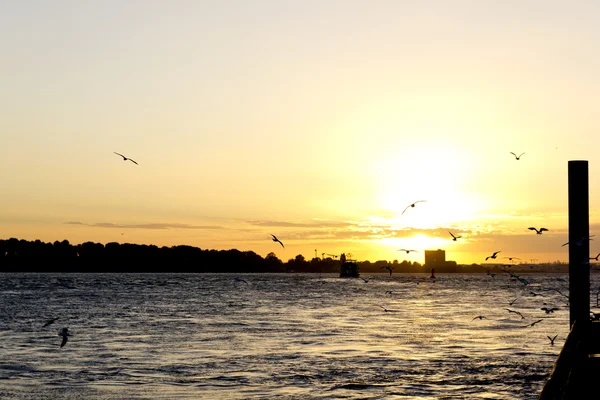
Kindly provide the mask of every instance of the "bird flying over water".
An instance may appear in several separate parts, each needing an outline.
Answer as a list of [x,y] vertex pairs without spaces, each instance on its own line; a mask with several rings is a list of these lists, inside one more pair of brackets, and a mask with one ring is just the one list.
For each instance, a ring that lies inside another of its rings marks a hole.
[[114,153],[122,157],[124,161],[127,161],[128,160],[136,164],[136,165],[140,165],[137,162],[132,159],[125,156],[119,153],[115,152]]
[[498,253],[502,251],[498,251],[494,252],[491,256],[486,257],[486,261],[487,260],[491,258],[492,259],[496,259]]
[[540,320],[534,321],[533,323],[523,326],[526,327],[532,327],[536,324],[544,320],[542,319],[538,319]]
[[62,340],[60,347],[61,348],[66,344],[68,340],[68,336],[72,336],[71,335],[68,331],[68,328],[63,328],[59,331],[58,336],[62,336],[63,339]]
[[520,157],[526,153],[521,153],[521,154],[517,156],[514,152],[510,152],[510,154],[513,154],[516,160],[520,160]]
[[510,309],[507,308],[506,310],[510,313],[514,313],[520,316],[522,320],[523,319],[526,318],[518,311]]
[[272,234],[271,233],[272,239],[274,242],[278,242],[283,248],[285,248],[284,244],[274,235]]
[[453,239],[451,240],[456,241],[458,240],[456,239],[463,237],[461,236],[455,236],[452,232],[448,231],[450,235],[451,235]]
[[473,320],[477,319],[484,320],[482,319],[487,319],[485,316],[481,315],[474,317]]
[[47,320],[43,326],[44,327],[48,326],[52,324],[57,320],[60,318],[58,317],[54,317],[56,318],[52,318],[48,320]]
[[554,346],[554,342],[558,335],[556,335],[553,337],[551,337],[547,335],[547,336],[550,341],[552,346]]
[[549,230],[547,228],[543,228],[543,227],[539,229],[539,230],[534,227],[530,227],[527,229],[531,230],[535,230],[537,234],[542,234],[542,232],[547,231]]
[[380,269],[384,269],[389,271],[389,274],[391,277],[393,269],[395,269],[395,267],[385,266],[381,267],[380,268]]
[[541,310],[543,310],[547,313],[546,314],[552,313],[557,310],[559,310],[559,308],[555,307],[548,308],[546,307],[542,307]]
[[414,208],[417,203],[421,202],[425,202],[427,200],[420,200],[416,201],[408,206],[403,210],[402,214],[404,214],[407,209],[408,211],[408,208]]
[[600,253],[599,253],[594,257],[590,257],[589,260],[594,260],[598,261],[600,256]]

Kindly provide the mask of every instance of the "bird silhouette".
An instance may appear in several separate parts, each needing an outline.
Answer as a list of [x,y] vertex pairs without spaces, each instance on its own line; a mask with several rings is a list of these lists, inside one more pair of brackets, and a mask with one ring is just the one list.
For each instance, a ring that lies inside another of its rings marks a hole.
[[425,202],[427,200],[420,200],[416,201],[405,208],[402,213],[403,215],[408,209],[409,208],[414,208],[417,203],[421,202]]
[[594,260],[598,261],[600,256],[600,253],[599,253],[594,257],[590,257],[589,260]]
[[384,269],[389,271],[389,275],[391,276],[393,271],[395,268],[396,267],[384,266],[382,267],[380,267],[380,269]]
[[543,227],[539,229],[539,230],[534,227],[530,227],[527,229],[536,231],[537,234],[542,234],[542,232],[547,231],[549,230],[547,228],[543,228]]
[[520,316],[522,320],[523,319],[526,318],[518,311],[510,309],[507,308],[506,310],[510,313],[514,313]]
[[516,260],[520,260],[520,258],[516,257],[504,257],[502,258],[509,259],[509,261]]
[[544,320],[542,319],[538,319],[540,320],[534,321],[534,322],[524,326],[525,327],[532,327],[538,323]]
[[456,241],[458,240],[456,239],[463,237],[461,236],[455,236],[452,232],[448,231],[450,235],[451,235],[453,239],[451,240]]
[[546,307],[542,307],[541,310],[544,310],[546,314],[548,314],[552,313],[557,310],[559,310],[559,308],[555,307],[548,308]]
[[408,255],[411,252],[416,252],[416,250],[408,249],[399,249],[396,251],[403,251],[407,253]]
[[495,252],[490,256],[486,257],[486,261],[491,258],[491,259],[495,259],[497,258],[497,254],[502,251],[497,251]]
[[[588,237],[583,237],[578,240],[578,241],[574,243],[579,247],[583,245],[584,241],[586,238],[591,241],[593,236],[595,236],[596,235],[592,235]],[[560,247],[563,247],[569,244],[571,242],[566,242]]]
[[132,159],[125,156],[119,153],[115,152],[114,153],[122,157],[124,161],[128,161],[128,160],[136,164],[136,165],[140,165],[137,162]]
[[483,320],[483,319],[487,319],[485,316],[481,315],[474,317],[472,320],[478,319]]
[[52,324],[57,320],[60,318],[58,317],[54,317],[56,318],[52,318],[48,320],[47,320],[43,326],[44,327],[48,326]]
[[68,328],[63,328],[59,331],[58,336],[62,336],[63,339],[62,340],[60,347],[61,348],[66,344],[68,340],[68,336],[72,336],[71,335],[68,331]]
[[553,337],[551,337],[547,335],[548,339],[549,339],[552,346],[554,346],[554,342],[558,335],[556,335]]
[[283,248],[285,248],[284,244],[274,235],[272,234],[271,233],[272,239],[274,242],[278,242]]
[[514,152],[510,152],[510,154],[513,154],[516,160],[520,160],[520,157],[526,153],[521,153],[521,154],[517,156]]

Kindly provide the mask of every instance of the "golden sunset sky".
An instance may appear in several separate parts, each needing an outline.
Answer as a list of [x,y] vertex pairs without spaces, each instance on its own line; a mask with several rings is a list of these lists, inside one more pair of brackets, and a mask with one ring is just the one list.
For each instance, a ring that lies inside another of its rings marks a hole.
[[[23,1],[0,3],[0,239],[112,243],[117,242],[253,251],[264,257],[271,251],[284,261],[301,254],[307,258],[344,252],[359,260],[422,261],[424,249],[446,249],[446,258],[462,264],[481,263],[494,251],[529,262],[568,261],[568,198],[568,160],[589,160],[590,235],[600,229],[600,114],[597,109],[600,90],[600,1],[336,1],[332,0],[166,1]],[[600,239],[589,243],[592,256],[600,252]],[[532,226],[550,229],[539,236],[526,228]],[[123,153],[140,164],[124,161],[113,152]],[[402,214],[405,207],[417,200],[425,200]],[[417,249],[418,253],[404,254],[399,248]],[[454,243],[447,231],[463,236]],[[273,233],[287,246],[270,241]],[[518,161],[510,152],[524,155]]]

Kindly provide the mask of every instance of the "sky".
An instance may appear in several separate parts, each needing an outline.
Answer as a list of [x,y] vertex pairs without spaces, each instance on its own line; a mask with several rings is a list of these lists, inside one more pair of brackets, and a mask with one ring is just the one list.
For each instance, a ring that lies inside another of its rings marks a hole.
[[[38,1],[0,2],[0,238],[53,241],[152,244],[159,246],[189,245],[205,249],[253,251],[264,257],[272,251],[284,262],[301,254],[307,259],[344,253],[359,261],[395,260],[424,262],[424,250],[445,249],[447,258],[460,264],[483,263],[493,252],[529,263],[568,261],[568,164],[569,160],[589,161],[590,235],[600,229],[600,142],[597,103],[600,86],[600,3],[595,1],[391,1],[314,0]],[[592,257],[600,251],[600,239],[589,242]],[[527,227],[548,228],[540,236]],[[286,247],[270,240],[274,233]],[[115,151],[138,162],[124,161]],[[449,232],[462,237],[452,242]],[[418,250],[406,255],[401,248]]]

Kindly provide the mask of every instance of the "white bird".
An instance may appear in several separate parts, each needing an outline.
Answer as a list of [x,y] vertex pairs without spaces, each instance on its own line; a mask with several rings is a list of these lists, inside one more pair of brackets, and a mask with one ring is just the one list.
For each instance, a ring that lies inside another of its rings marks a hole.
[[283,248],[285,248],[284,244],[274,235],[272,234],[271,233],[272,239],[274,242],[278,242]]
[[66,344],[68,340],[68,336],[72,336],[71,335],[68,331],[68,328],[62,328],[60,332],[59,330],[58,336],[62,336],[63,338],[60,347],[61,348]]
[[421,202],[425,202],[427,200],[419,200],[417,201],[416,201],[408,206],[403,210],[402,214],[404,214],[407,209],[412,207],[414,208],[417,203]]
[[517,156],[514,152],[510,152],[510,154],[513,154],[516,160],[519,160],[521,156],[525,154],[526,153],[521,153],[521,154]]
[[124,161],[127,161],[128,160],[136,164],[136,165],[140,165],[137,162],[132,159],[125,156],[119,153],[115,152],[114,153],[122,157]]
[[543,227],[539,229],[539,230],[534,227],[530,227],[527,229],[531,230],[535,230],[537,234],[542,234],[542,232],[547,231],[549,230],[547,228],[543,228]]

